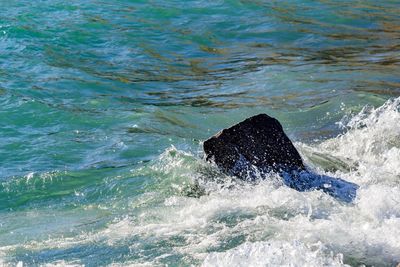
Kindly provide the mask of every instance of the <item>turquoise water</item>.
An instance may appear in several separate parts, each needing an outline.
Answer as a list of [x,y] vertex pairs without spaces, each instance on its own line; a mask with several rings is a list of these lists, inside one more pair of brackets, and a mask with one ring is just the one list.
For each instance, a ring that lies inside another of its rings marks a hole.
[[[278,1],[239,0],[221,1],[62,1],[58,0],[30,1],[0,0],[0,265],[9,266],[124,266],[128,265],[173,266],[202,265],[206,266],[321,265],[361,265],[392,266],[400,261],[400,97],[400,3],[396,1]],[[201,142],[222,128],[262,111],[278,118],[308,164],[316,170],[360,184],[359,194],[354,204],[343,204],[320,192],[300,193],[270,181],[248,186],[225,176],[202,160]]]

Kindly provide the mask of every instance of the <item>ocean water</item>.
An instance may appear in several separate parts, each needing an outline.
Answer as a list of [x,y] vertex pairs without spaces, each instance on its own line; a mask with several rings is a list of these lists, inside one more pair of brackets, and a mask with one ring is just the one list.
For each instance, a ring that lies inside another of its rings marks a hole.
[[[395,266],[400,260],[400,1],[318,1],[288,0],[278,1],[244,0],[211,1],[57,0],[0,0],[0,266],[388,266]],[[341,178],[359,184],[358,196],[352,204],[343,203],[319,191],[299,192],[281,185],[278,176],[253,184],[246,184],[223,174],[203,159],[202,142],[221,129],[257,113],[266,113],[279,119],[310,168],[319,173]]]

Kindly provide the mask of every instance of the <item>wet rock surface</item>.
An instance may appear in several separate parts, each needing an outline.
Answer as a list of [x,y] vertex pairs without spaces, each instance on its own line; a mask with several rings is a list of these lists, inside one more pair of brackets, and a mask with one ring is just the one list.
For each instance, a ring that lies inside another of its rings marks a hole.
[[223,170],[228,173],[235,175],[238,173],[238,165],[242,166],[248,163],[259,168],[277,171],[304,170],[304,165],[300,155],[290,140],[284,132],[282,127],[278,120],[265,114],[260,114],[249,118],[229,128],[223,130],[214,136],[205,141],[203,145],[207,160],[212,160]]
[[272,171],[278,173],[282,176],[284,184],[299,191],[320,190],[336,198],[346,202],[350,202],[354,200],[358,186],[355,184],[341,179],[313,173],[306,168],[299,153],[290,140],[284,132],[282,127],[278,120],[265,114],[260,114],[249,118],[229,128],[224,129],[204,142],[203,146],[207,161],[215,162],[218,167],[227,174],[232,175],[244,180],[253,180],[266,177],[266,174]]

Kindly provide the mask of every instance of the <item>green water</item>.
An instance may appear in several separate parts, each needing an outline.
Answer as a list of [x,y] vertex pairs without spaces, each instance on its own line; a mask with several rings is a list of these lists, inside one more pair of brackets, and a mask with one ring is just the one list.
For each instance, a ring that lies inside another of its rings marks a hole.
[[[345,264],[392,265],[399,261],[400,249],[398,242],[363,239],[381,234],[389,237],[400,223],[397,199],[384,199],[392,193],[368,187],[374,185],[399,190],[399,174],[378,168],[367,172],[355,169],[338,174],[362,185],[371,193],[383,197],[374,201],[385,206],[389,215],[365,215],[363,203],[368,201],[360,197],[354,207],[348,207],[316,192],[305,195],[268,184],[251,187],[237,184],[232,192],[219,184],[208,185],[206,180],[230,180],[202,160],[201,142],[222,128],[255,114],[266,113],[279,119],[306,159],[322,170],[332,161],[333,152],[322,151],[318,144],[325,140],[333,140],[344,131],[337,123],[345,116],[352,117],[366,105],[381,106],[390,98],[400,97],[400,1],[261,1],[257,0],[201,1],[104,1],[60,0],[28,1],[0,0],[0,265],[39,266],[49,264],[97,266],[148,264],[158,266],[212,265],[212,252],[233,253],[245,243],[266,242],[289,242],[290,249],[302,256],[317,242],[321,244],[321,262],[306,257],[305,264],[324,265],[331,254],[341,254]],[[294,232],[295,225],[303,225],[301,218],[313,225],[315,219],[334,224],[338,229],[356,227],[338,223],[337,214],[358,214],[354,221],[373,224],[362,234],[320,238],[321,227],[307,240],[306,233],[285,237],[285,232]],[[398,113],[379,119],[394,127],[370,138],[385,135],[386,152],[396,159],[398,151]],[[288,198],[275,208],[268,195],[279,194]],[[308,217],[307,204],[322,212],[317,218]],[[258,205],[250,205],[252,192],[263,199]],[[357,166],[372,166],[367,160],[353,158]],[[322,164],[310,150],[322,152]],[[245,265],[263,262],[250,257]],[[391,166],[400,169],[400,163],[395,160]],[[299,247],[291,243],[292,238],[300,242]],[[199,181],[201,189],[194,188]]]

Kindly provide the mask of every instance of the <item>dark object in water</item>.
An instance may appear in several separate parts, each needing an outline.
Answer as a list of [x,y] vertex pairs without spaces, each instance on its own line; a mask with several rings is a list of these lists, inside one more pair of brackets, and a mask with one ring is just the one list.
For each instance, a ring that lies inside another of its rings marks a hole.
[[319,175],[308,171],[303,162],[300,155],[290,140],[284,132],[282,127],[278,120],[265,114],[260,114],[249,118],[233,126],[218,133],[204,142],[203,146],[207,161],[214,161],[219,168],[226,173],[237,177],[244,180],[254,180],[260,177],[266,177],[265,174],[272,171],[281,174],[285,184],[299,191],[305,191],[317,189],[322,190],[334,197],[347,202],[351,202],[356,196],[357,185],[343,180],[323,175]]
[[221,169],[230,174],[240,176],[236,174],[238,164],[245,159],[248,163],[259,168],[268,168],[274,171],[304,170],[304,165],[300,155],[290,140],[285,134],[279,121],[265,114],[260,114],[249,118],[227,129],[225,129],[209,139],[205,141],[203,145],[207,160],[214,159],[215,162]]

